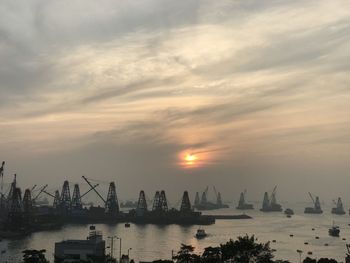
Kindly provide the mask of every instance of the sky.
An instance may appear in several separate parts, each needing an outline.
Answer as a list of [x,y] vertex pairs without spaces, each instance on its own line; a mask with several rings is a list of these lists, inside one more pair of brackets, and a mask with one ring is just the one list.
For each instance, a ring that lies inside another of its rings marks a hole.
[[52,192],[62,186],[64,180],[81,183],[81,188],[88,188],[81,179],[82,175],[100,182],[100,191],[106,194],[109,181],[116,181],[119,199],[136,198],[142,188],[150,199],[156,190],[164,189],[175,204],[185,190],[189,190],[192,200],[196,191],[215,185],[227,201],[238,200],[239,192],[247,189],[250,200],[261,200],[264,192],[278,185],[278,199],[308,201],[308,190],[327,202],[339,196],[350,202],[348,194],[350,158],[350,2],[346,0],[219,0],[188,0],[184,1],[160,0],[123,1],[119,0],[25,1],[0,1],[0,159],[6,160],[5,183],[11,182],[13,173],[18,173],[18,182],[23,188],[47,184]]

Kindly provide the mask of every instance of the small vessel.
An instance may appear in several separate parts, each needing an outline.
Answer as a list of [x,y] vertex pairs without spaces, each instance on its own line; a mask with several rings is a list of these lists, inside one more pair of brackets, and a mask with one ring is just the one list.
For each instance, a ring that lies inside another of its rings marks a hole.
[[239,202],[237,207],[236,208],[236,209],[241,210],[245,210],[254,209],[253,205],[248,203],[246,203],[245,198],[246,194],[246,190],[243,192],[241,192]]
[[309,195],[314,205],[314,207],[306,207],[304,211],[305,214],[322,214],[323,212],[322,208],[321,210],[321,205],[319,199],[319,198],[317,195],[315,199],[314,199],[311,193],[309,191]]
[[125,227],[128,228],[130,227],[130,223],[125,223]]
[[329,232],[328,230],[330,236],[339,237],[340,231],[340,230],[339,226],[335,226],[333,221],[333,224],[331,228],[329,230]]
[[198,239],[201,239],[206,237],[207,235],[204,229],[199,228],[197,231],[196,235],[194,236]]
[[292,209],[288,208],[283,212],[288,216],[286,217],[292,217],[290,216],[294,215],[294,211]]
[[343,206],[341,198],[339,197],[336,203],[333,199],[333,201],[336,206],[337,207],[332,208],[331,213],[333,214],[342,215],[346,214],[346,213]]

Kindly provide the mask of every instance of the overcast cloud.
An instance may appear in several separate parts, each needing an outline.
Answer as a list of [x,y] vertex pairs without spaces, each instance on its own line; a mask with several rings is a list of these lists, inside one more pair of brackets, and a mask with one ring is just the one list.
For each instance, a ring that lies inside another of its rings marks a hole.
[[[8,183],[13,173],[18,172],[21,186],[49,183],[51,189],[60,188],[64,178],[77,183],[82,175],[104,181],[116,180],[120,199],[135,198],[143,188],[151,197],[155,190],[164,188],[173,200],[180,198],[182,190],[200,191],[207,185],[216,185],[227,200],[237,199],[240,191],[247,188],[251,199],[261,199],[263,193],[278,183],[280,199],[284,200],[308,198],[305,192],[310,191],[329,201],[339,195],[348,201],[350,141],[350,2],[346,0],[269,1],[253,0],[190,0],[182,1],[160,0],[126,1],[14,1],[0,2],[0,158],[7,161],[6,174]],[[201,160],[200,167],[185,170],[179,157],[184,152],[197,152]],[[334,194],[327,191],[330,186],[335,188]]]

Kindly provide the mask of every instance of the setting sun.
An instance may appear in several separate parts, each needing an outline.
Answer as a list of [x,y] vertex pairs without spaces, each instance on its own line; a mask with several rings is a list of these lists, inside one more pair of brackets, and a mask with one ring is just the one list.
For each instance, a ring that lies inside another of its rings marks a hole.
[[193,162],[198,159],[197,158],[195,155],[191,154],[187,154],[185,157],[185,161],[189,162]]
[[179,164],[184,168],[195,168],[199,167],[203,165],[203,159],[201,155],[196,152],[197,153],[194,153],[190,151],[184,151],[179,154],[179,160],[180,160]]

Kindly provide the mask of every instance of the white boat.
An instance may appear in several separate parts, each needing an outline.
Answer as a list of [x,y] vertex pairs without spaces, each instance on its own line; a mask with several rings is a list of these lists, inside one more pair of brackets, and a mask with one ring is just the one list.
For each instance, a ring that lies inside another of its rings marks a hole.
[[198,229],[196,235],[194,236],[198,239],[205,238],[207,235],[204,229]]

